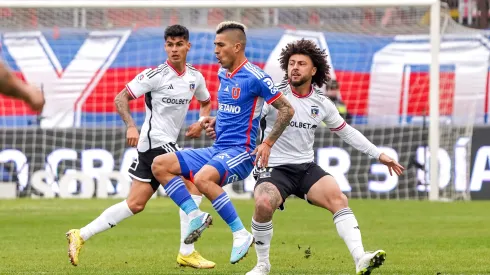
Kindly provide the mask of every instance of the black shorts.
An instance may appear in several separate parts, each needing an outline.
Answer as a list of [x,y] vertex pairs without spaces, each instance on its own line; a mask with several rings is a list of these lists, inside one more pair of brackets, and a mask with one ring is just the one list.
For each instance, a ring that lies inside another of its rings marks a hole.
[[160,184],[153,176],[151,168],[153,160],[156,157],[163,154],[174,152],[181,150],[177,143],[171,142],[159,147],[151,149],[145,152],[138,152],[138,156],[131,165],[128,170],[129,175],[132,179],[151,184],[154,191],[155,191],[159,188]]
[[[281,165],[274,167],[269,167],[264,169],[257,174],[256,183],[255,187],[264,182],[269,182],[276,186],[280,193],[284,203],[287,198],[292,194],[309,202],[306,195],[314,184],[324,176],[330,175],[314,162],[309,163]],[[282,204],[279,209],[285,209]]]

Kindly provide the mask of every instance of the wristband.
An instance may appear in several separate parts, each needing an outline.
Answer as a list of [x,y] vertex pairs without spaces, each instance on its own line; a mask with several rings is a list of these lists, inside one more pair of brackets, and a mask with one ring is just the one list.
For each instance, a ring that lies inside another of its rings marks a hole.
[[271,146],[268,142],[267,143],[264,139],[263,143],[267,145],[271,148],[272,148],[272,144]]
[[201,116],[198,120],[198,122],[202,122],[206,117],[205,116]]

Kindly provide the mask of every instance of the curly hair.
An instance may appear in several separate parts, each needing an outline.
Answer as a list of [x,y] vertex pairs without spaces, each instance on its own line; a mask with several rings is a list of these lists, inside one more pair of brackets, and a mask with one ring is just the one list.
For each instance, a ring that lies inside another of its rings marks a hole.
[[289,60],[292,55],[299,54],[309,56],[313,63],[313,66],[317,68],[317,72],[312,78],[312,83],[316,84],[320,89],[324,84],[326,85],[330,79],[329,75],[330,67],[327,61],[327,56],[326,52],[318,47],[312,40],[307,40],[303,39],[292,42],[286,45],[282,50],[279,60],[281,69],[285,72],[285,79],[288,79],[288,68]]

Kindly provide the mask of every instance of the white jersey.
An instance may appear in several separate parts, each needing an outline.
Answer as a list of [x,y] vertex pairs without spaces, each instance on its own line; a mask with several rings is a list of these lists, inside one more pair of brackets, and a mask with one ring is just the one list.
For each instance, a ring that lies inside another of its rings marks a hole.
[[[336,107],[331,100],[324,96],[313,87],[308,95],[302,96],[295,93],[287,82],[284,81],[276,85],[277,89],[283,92],[283,94],[290,103],[295,111],[295,113],[289,125],[275,143],[272,148],[268,164],[269,167],[288,164],[298,164],[312,162],[314,161],[314,152],[313,148],[315,131],[319,125],[323,122],[329,127],[331,131],[338,133],[340,137],[357,149],[374,157],[379,157],[380,153],[375,146],[356,130],[348,125],[340,115]],[[270,133],[277,118],[277,110],[272,106],[268,105],[264,105],[262,116],[266,118],[265,138]]]
[[125,86],[132,97],[137,98],[145,94],[145,100],[146,114],[144,123],[142,127],[137,148],[139,152],[144,152],[150,149],[158,147],[170,142],[176,142],[186,116],[193,95],[201,102],[205,102],[210,100],[210,95],[207,89],[204,78],[200,72],[189,64],[186,65],[184,72],[179,73],[167,62],[154,69],[146,69],[138,75]]

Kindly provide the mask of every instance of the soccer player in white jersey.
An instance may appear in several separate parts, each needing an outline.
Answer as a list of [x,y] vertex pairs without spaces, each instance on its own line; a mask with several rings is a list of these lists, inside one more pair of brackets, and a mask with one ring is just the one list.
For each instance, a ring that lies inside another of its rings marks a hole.
[[[209,116],[211,108],[210,96],[204,78],[201,73],[186,62],[186,57],[190,47],[188,29],[180,25],[172,25],[165,30],[165,48],[168,58],[166,62],[154,69],[146,69],[135,77],[115,98],[115,104],[120,115],[127,127],[127,141],[130,146],[137,146],[138,156],[129,169],[129,174],[132,179],[132,185],[127,199],[108,208],[96,219],[81,229],[72,229],[66,234],[69,242],[68,252],[71,263],[76,266],[79,262],[79,254],[84,242],[94,235],[113,227],[125,219],[144,210],[146,204],[160,185],[152,175],[151,164],[156,156],[181,150],[176,142],[181,128],[185,119],[191,99],[195,96],[200,104],[200,113],[202,117]],[[204,259],[194,248],[193,244],[187,244],[183,242],[188,230],[189,220],[186,214],[181,209],[180,213],[181,223],[181,245],[177,260],[180,265],[198,268],[213,268],[215,263]],[[136,125],[131,116],[129,108],[129,101],[145,95],[146,113],[145,120],[139,135]],[[195,203],[199,205],[203,196],[192,183],[186,181],[186,185]],[[189,127],[186,136],[195,139],[201,135],[202,129],[199,121]]]
[[[320,87],[328,81],[329,64],[327,64],[325,51],[318,48],[314,42],[304,39],[290,43],[283,49],[279,60],[281,67],[286,73],[286,80],[277,87],[282,91],[295,110],[295,114],[288,127],[272,147],[268,165],[265,169],[258,169],[256,186],[254,191],[255,211],[252,221],[252,230],[255,240],[258,263],[248,275],[268,274],[270,270],[269,253],[273,232],[272,219],[275,209],[282,208],[287,196],[295,195],[316,206],[324,208],[331,212],[339,235],[344,241],[354,260],[357,274],[370,274],[372,270],[383,264],[386,253],[382,249],[367,253],[364,249],[358,224],[353,212],[348,206],[348,199],[341,191],[334,178],[315,163],[313,147],[315,130],[322,121],[346,142],[358,150],[376,159],[387,166],[391,175],[393,170],[399,176],[405,168],[382,152],[357,130],[348,125],[340,115],[333,103],[314,89]],[[266,105],[263,112],[266,122],[265,136],[266,138],[276,117],[276,110]]]

